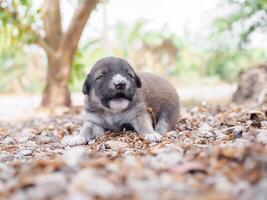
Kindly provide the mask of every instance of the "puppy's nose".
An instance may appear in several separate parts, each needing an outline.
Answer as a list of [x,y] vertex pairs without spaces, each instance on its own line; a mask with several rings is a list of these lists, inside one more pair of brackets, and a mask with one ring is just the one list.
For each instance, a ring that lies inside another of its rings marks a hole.
[[116,89],[121,90],[125,89],[126,87],[126,83],[125,82],[122,82],[114,84]]

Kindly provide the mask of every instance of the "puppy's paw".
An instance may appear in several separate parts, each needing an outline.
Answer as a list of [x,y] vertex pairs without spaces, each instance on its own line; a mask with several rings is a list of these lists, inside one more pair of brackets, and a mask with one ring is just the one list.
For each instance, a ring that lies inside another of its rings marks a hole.
[[73,135],[75,136],[65,136],[62,141],[61,143],[65,146],[73,146],[87,144],[88,142],[86,137],[78,135]]
[[151,142],[160,142],[162,138],[162,135],[156,132],[152,132],[154,133],[145,133],[144,136],[145,140],[147,140]]

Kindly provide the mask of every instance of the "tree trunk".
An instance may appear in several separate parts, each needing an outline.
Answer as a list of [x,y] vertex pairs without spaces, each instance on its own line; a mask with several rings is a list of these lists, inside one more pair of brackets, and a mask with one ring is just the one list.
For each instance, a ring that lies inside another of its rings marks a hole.
[[70,74],[71,63],[65,57],[57,56],[48,56],[48,67],[46,83],[41,104],[44,107],[60,107],[65,106],[63,107],[70,106],[71,104],[71,99],[70,92],[68,86],[68,82]]
[[46,81],[46,85],[44,90],[42,99],[41,106],[46,107],[65,107],[71,105],[71,99],[70,92],[68,87],[68,83],[70,76],[71,67],[74,55],[78,45],[82,32],[91,13],[96,6],[99,0],[85,0],[80,4],[75,13],[71,21],[67,31],[63,33],[61,27],[60,0],[44,0],[43,11],[43,18],[44,28],[46,36],[44,40],[39,40],[39,45],[46,51],[48,63],[48,68]]

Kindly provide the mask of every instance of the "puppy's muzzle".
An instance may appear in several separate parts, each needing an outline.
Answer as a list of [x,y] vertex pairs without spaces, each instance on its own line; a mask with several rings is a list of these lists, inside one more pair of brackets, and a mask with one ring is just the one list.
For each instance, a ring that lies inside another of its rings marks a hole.
[[127,78],[124,76],[118,73],[112,77],[112,81],[114,89],[122,91],[121,90],[127,89],[125,88],[129,87],[127,86],[128,82]]
[[114,83],[115,88],[118,90],[124,90],[126,87],[126,82],[120,82],[118,83]]

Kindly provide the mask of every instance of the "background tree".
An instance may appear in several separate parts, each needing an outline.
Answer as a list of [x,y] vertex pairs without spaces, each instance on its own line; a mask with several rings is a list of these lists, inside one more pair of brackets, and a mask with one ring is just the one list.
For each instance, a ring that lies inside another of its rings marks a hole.
[[[0,11],[1,27],[14,27],[17,33],[15,37],[21,37],[25,43],[35,43],[42,47],[46,53],[48,66],[47,71],[47,77],[41,105],[46,107],[65,106],[70,106],[71,104],[70,92],[68,87],[68,83],[71,71],[71,67],[75,52],[77,49],[82,32],[91,13],[95,8],[99,0],[82,0],[79,4],[65,33],[62,30],[62,24],[60,8],[60,0],[45,0],[41,10],[33,10],[31,1],[27,0],[17,0],[7,1],[7,0],[0,1]],[[42,23],[38,22],[39,18]]]
[[267,0],[228,0],[225,2],[224,0],[224,8],[228,8],[231,12],[227,15],[225,15],[216,19],[215,22],[218,32],[223,32],[231,30],[232,34],[238,37],[239,43],[239,48],[250,41],[250,37],[253,33],[260,32],[265,33],[267,30]]
[[[267,29],[267,0],[228,0],[226,5],[230,6],[231,10],[228,16],[219,18],[215,22],[218,31],[224,33],[230,31],[232,36],[232,42],[237,44],[240,50],[248,49],[247,44],[251,42],[252,34],[266,33]],[[239,75],[238,87],[236,91],[233,96],[233,100],[238,103],[248,101],[257,102],[261,104],[266,102],[267,92],[266,88],[267,80],[267,70],[266,64],[260,64],[259,59],[255,67],[248,69]]]

